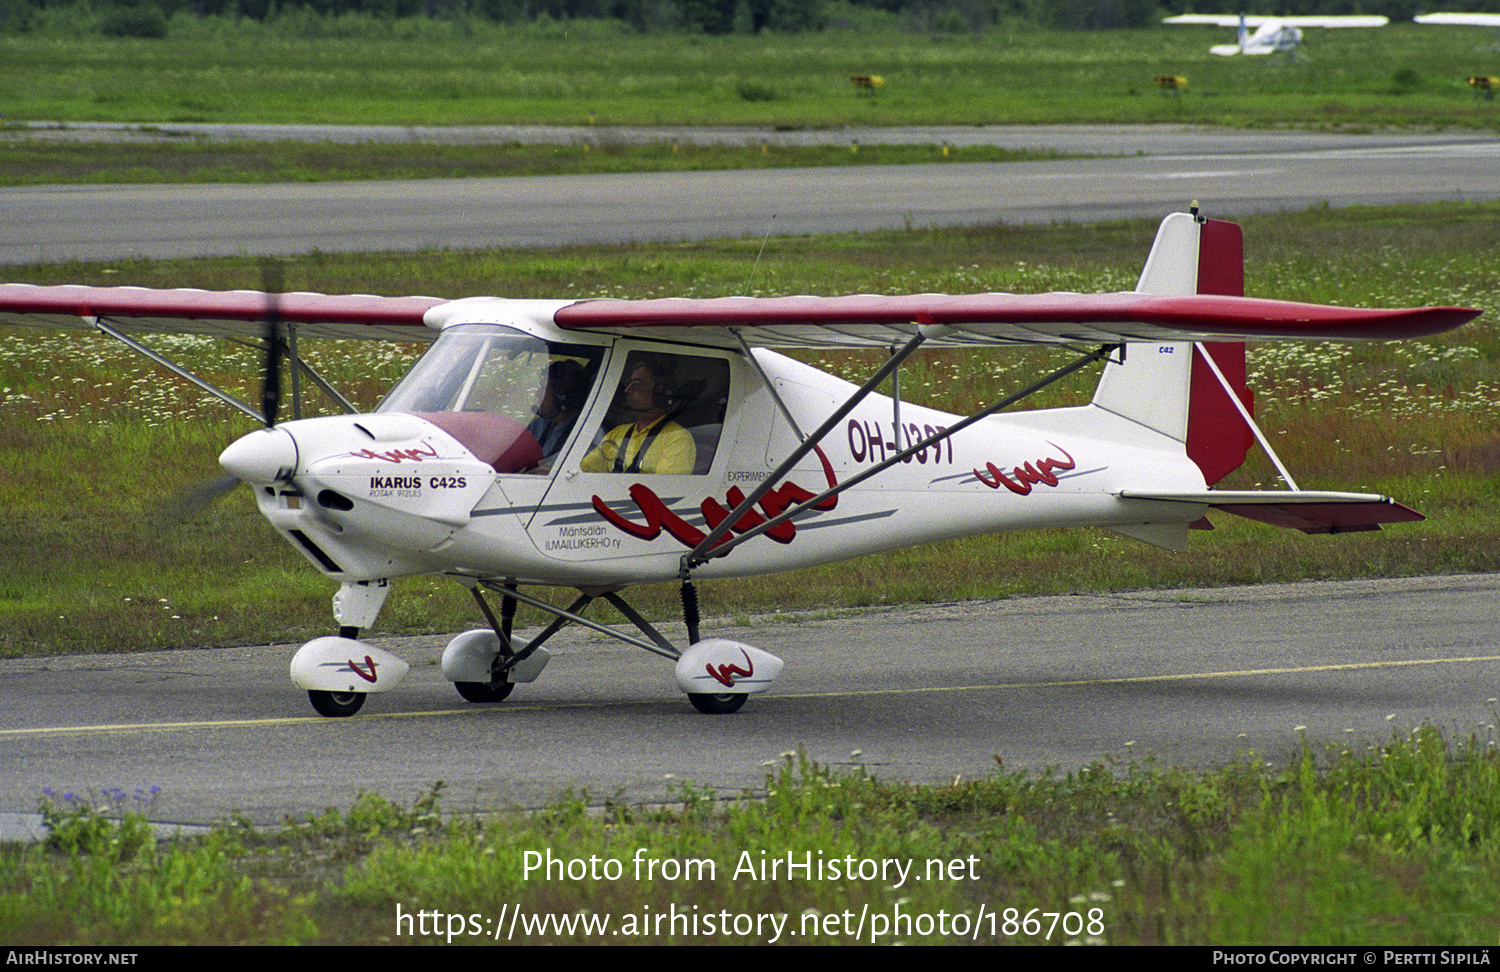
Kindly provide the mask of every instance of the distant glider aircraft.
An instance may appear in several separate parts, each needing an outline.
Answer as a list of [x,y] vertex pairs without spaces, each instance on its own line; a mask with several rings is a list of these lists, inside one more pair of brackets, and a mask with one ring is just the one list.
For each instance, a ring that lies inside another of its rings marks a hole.
[[[1298,49],[1303,37],[1302,28],[1371,28],[1387,25],[1388,18],[1381,16],[1353,16],[1271,17],[1239,15],[1208,15],[1186,14],[1162,20],[1168,24],[1190,24],[1238,27],[1237,42],[1233,44],[1217,45],[1210,48],[1210,53],[1221,56],[1286,54],[1288,59],[1307,60]],[[1256,28],[1251,35],[1248,28]]]

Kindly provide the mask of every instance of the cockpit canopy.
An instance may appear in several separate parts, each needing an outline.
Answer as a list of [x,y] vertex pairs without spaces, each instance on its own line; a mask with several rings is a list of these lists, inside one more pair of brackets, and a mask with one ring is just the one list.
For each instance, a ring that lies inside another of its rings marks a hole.
[[[606,346],[545,340],[501,324],[470,324],[446,327],[434,344],[378,407],[376,412],[413,414],[439,427],[500,473],[548,473],[572,441],[604,368]],[[726,413],[731,371],[723,352],[671,352],[637,349],[629,352],[617,373],[619,385],[602,403],[602,420],[594,418],[588,452],[579,459],[582,472],[619,472],[643,474],[707,474],[716,455]],[[631,392],[644,379],[650,389]],[[633,433],[626,427],[639,421],[641,430]]]
[[564,445],[597,377],[604,347],[550,342],[508,327],[496,325],[460,325],[446,328],[431,347],[375,411],[414,414],[440,427],[501,473],[543,471]]
[[585,379],[582,390],[587,393],[605,348],[545,341],[509,327],[494,325],[463,325],[446,328],[433,345],[376,409],[380,412],[478,411],[501,414],[525,424],[535,416],[551,365],[567,359],[578,363]]

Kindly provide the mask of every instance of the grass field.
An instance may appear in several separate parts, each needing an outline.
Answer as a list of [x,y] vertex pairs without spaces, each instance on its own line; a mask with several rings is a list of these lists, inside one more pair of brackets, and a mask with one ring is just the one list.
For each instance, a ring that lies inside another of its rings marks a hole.
[[[264,834],[231,819],[206,836],[157,842],[144,823],[154,796],[149,790],[39,796],[51,837],[44,843],[0,846],[0,940],[33,946],[86,942],[91,946],[192,943],[339,944],[1054,944],[1450,946],[1492,944],[1500,927],[1495,848],[1500,845],[1500,765],[1492,726],[1471,737],[1450,738],[1432,728],[1399,729],[1385,743],[1316,752],[1306,748],[1269,762],[1251,755],[1201,775],[1167,769],[1129,755],[1067,773],[995,773],[991,778],[920,787],[876,779],[858,765],[833,771],[792,753],[768,767],[765,785],[726,801],[689,782],[673,787],[664,806],[591,805],[587,794],[572,793],[540,811],[443,816],[440,784],[407,807],[370,795],[347,810],[295,815],[278,831]],[[864,870],[849,879],[787,880],[755,869],[786,856]],[[880,878],[864,864],[897,861],[910,870]],[[548,855],[559,862],[550,880],[542,865]]]
[[[813,34],[730,37],[632,35],[581,22],[554,31],[432,26],[391,37],[295,37],[257,31],[255,24],[184,18],[174,22],[174,36],[161,40],[0,37],[0,111],[7,120],[170,122],[174,121],[402,124],[754,124],[795,128],[911,124],[1188,123],[1245,127],[1303,126],[1363,130],[1382,127],[1497,128],[1497,103],[1475,98],[1466,77],[1498,73],[1491,30],[1395,24],[1376,30],[1310,31],[1304,47],[1310,63],[1283,66],[1263,58],[1211,57],[1207,47],[1231,38],[1228,29],[1188,27],[1085,33],[1010,27],[962,35],[833,29]],[[1185,76],[1189,85],[1180,96],[1165,96],[1152,83],[1157,75]],[[881,75],[886,86],[870,97],[848,80],[857,75]]]

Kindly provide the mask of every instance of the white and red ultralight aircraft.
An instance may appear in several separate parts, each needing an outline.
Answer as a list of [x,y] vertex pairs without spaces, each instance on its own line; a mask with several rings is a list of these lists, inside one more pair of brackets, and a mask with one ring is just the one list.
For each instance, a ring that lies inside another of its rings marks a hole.
[[[1221,56],[1286,54],[1288,59],[1307,59],[1298,51],[1303,37],[1302,28],[1368,28],[1384,26],[1388,23],[1388,17],[1351,15],[1285,17],[1203,14],[1185,14],[1162,20],[1167,24],[1188,24],[1238,27],[1236,43],[1211,46],[1210,53]],[[1247,28],[1255,28],[1253,35]]]
[[[471,589],[489,626],[455,636],[442,655],[442,672],[469,702],[496,702],[539,675],[549,658],[544,642],[567,622],[582,624],[674,661],[678,685],[703,713],[732,712],[775,679],[783,663],[768,651],[700,634],[695,581],[791,570],[953,537],[1023,529],[1093,525],[1176,550],[1214,509],[1312,533],[1358,531],[1422,516],[1384,496],[1297,490],[1252,421],[1243,340],[1384,340],[1435,335],[1479,316],[1464,308],[1350,309],[1243,297],[1241,229],[1194,213],[1165,218],[1135,292],[621,300],[438,299],[0,285],[0,323],[93,328],[137,346],[129,331],[168,331],[246,337],[266,327],[268,391],[263,412],[238,404],[268,426],[228,446],[220,462],[233,479],[250,483],[262,514],[315,568],[342,585],[332,604],[340,633],[308,642],[294,655],[290,675],[323,716],[346,716],[401,682],[408,665],[358,636],[373,626],[394,577],[446,574]],[[311,375],[295,352],[297,336],[436,341],[374,412],[273,423],[280,354]],[[918,348],[987,346],[1083,345],[1075,362],[966,417],[935,411],[873,392]],[[619,597],[629,585],[680,580],[688,645],[676,646]],[[772,348],[882,348],[892,355],[859,387],[776,353]],[[1088,406],[994,414],[1065,375],[1102,360],[1102,377]],[[1254,436],[1291,487],[1281,491],[1229,491],[1210,488],[1243,462]],[[533,605],[555,618],[538,636],[524,641],[510,631],[516,602]],[[602,596],[641,631],[624,633],[583,616],[585,605]],[[535,586],[575,587],[578,598],[564,610],[522,589]],[[484,592],[502,598],[498,618]]]

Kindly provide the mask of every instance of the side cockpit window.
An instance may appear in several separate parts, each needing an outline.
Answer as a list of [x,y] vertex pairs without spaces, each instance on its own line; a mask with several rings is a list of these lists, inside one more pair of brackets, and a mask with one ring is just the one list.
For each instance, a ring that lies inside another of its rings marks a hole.
[[598,376],[604,348],[548,342],[507,327],[492,325],[466,325],[448,328],[378,408],[378,412],[404,412],[425,419],[460,441],[468,450],[501,473],[546,473],[576,431],[577,419]]
[[576,430],[577,423],[597,373],[597,360],[590,362],[568,354],[552,356],[538,387],[533,408],[533,417],[525,427],[538,442],[543,458],[533,470],[539,473],[548,473]]
[[702,356],[638,351],[630,353],[609,410],[597,433],[597,442],[580,463],[585,472],[649,474],[704,475],[711,468],[721,437],[729,390],[729,368],[725,359]]

